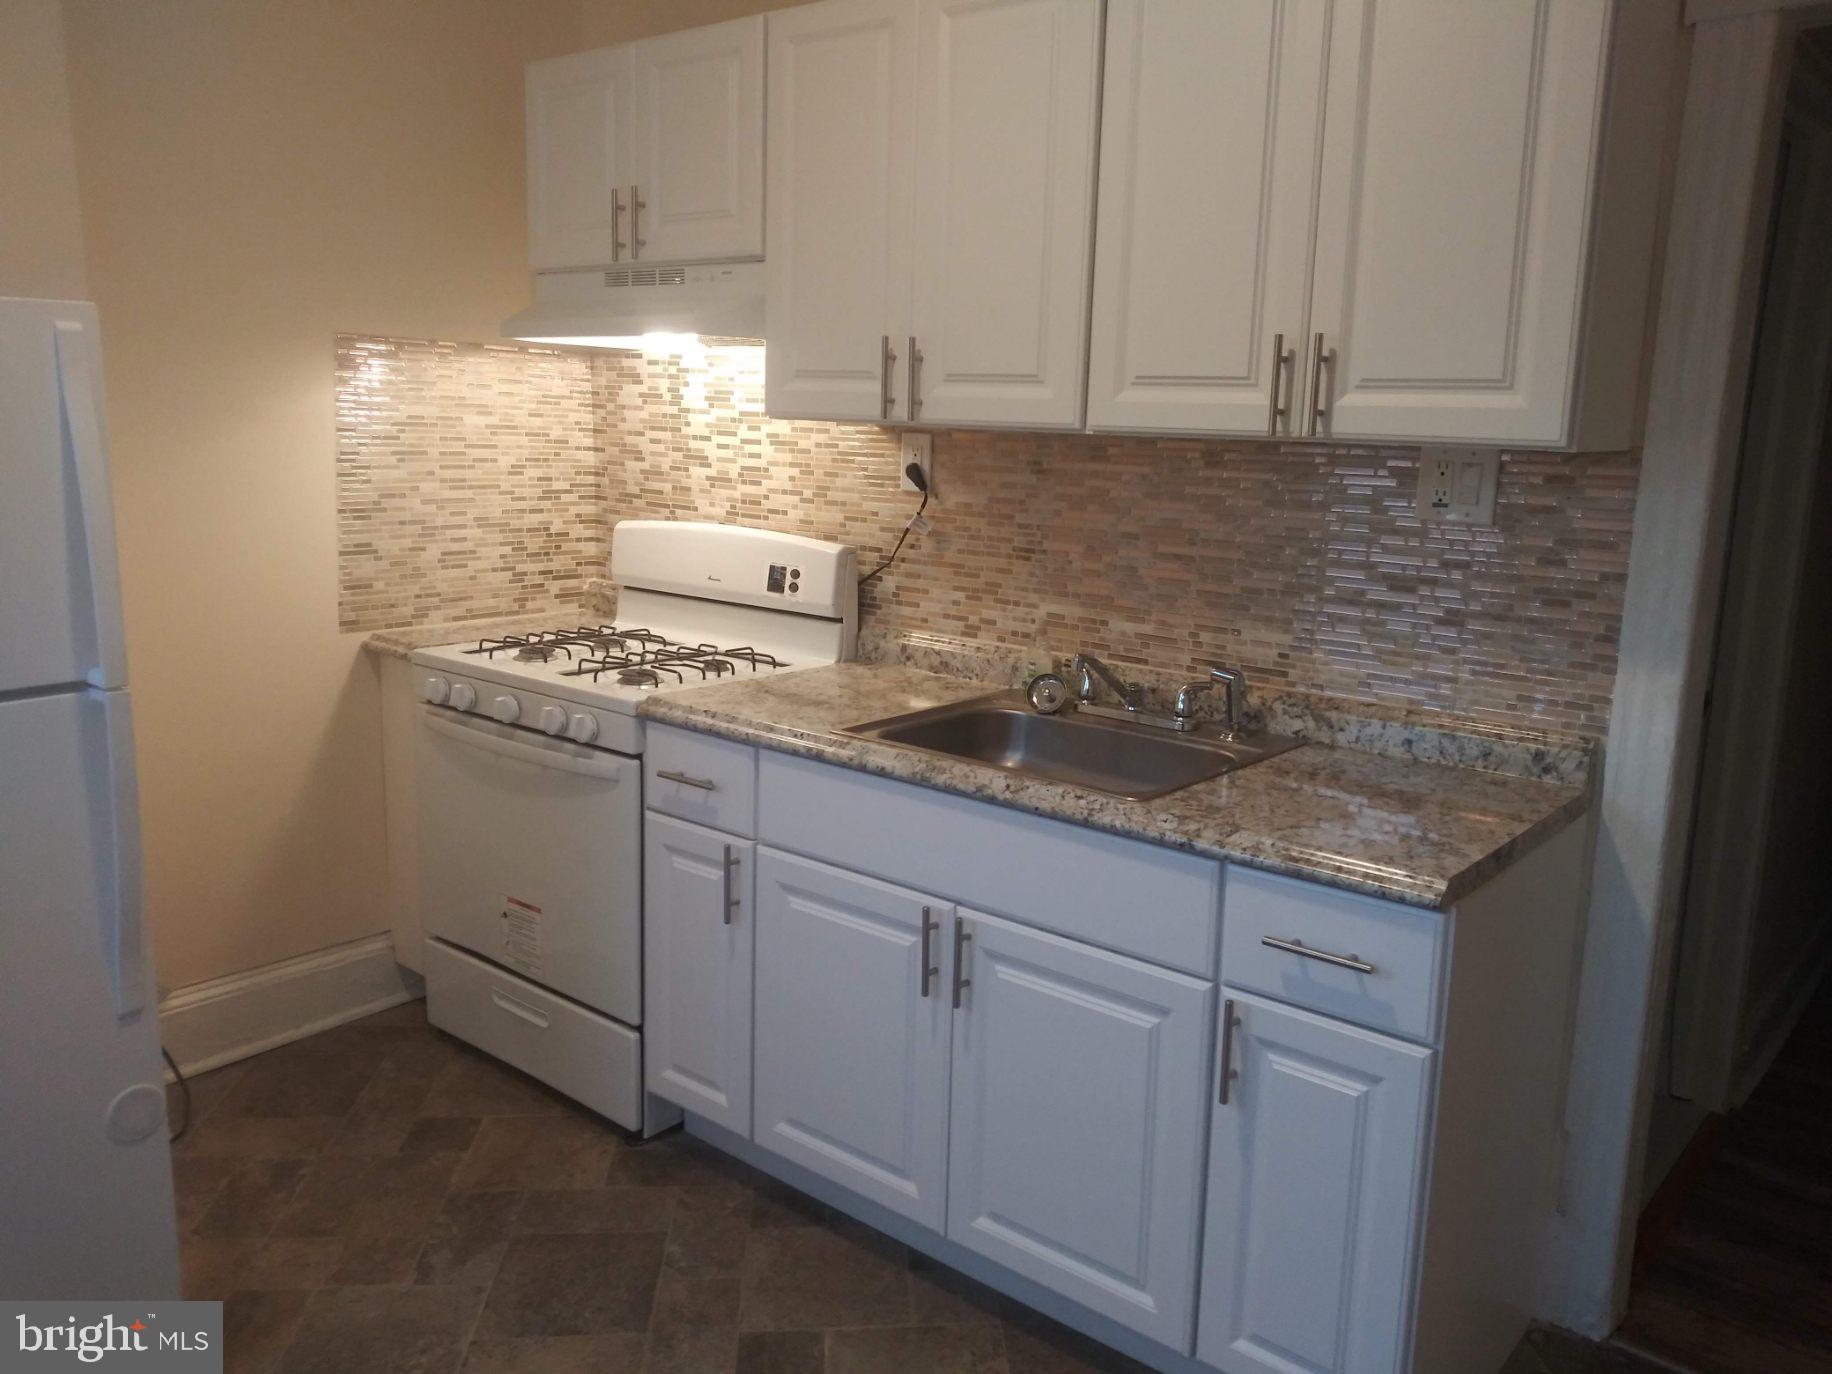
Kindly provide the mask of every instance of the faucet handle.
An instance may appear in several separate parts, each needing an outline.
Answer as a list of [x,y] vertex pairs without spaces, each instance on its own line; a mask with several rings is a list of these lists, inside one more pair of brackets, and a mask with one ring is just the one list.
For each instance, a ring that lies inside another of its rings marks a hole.
[[1183,684],[1176,689],[1172,707],[1172,714],[1175,719],[1182,721],[1190,719],[1194,714],[1196,697],[1211,690],[1215,682],[1211,679],[1194,681]]

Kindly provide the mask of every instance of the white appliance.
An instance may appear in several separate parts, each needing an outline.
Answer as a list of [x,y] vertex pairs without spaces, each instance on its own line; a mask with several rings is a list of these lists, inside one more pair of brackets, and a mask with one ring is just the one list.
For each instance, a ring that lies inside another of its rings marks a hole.
[[101,363],[95,310],[87,303],[0,298],[0,979],[0,1294],[11,1299],[176,1298],[179,1291],[178,1256],[153,975],[141,919],[139,828],[133,742],[102,412]]
[[714,341],[762,343],[765,331],[764,266],[760,261],[659,266],[631,266],[537,273],[534,304],[504,322],[504,335],[525,342],[638,349],[657,339],[695,336]]
[[624,521],[613,534],[612,577],[618,588],[616,621],[416,651],[422,698],[418,783],[429,1018],[434,1024],[504,1059],[633,1131],[644,1128],[641,1048],[643,728],[636,706],[649,693],[789,672],[852,657],[856,640],[858,567],[852,548],[797,536],[698,522]]

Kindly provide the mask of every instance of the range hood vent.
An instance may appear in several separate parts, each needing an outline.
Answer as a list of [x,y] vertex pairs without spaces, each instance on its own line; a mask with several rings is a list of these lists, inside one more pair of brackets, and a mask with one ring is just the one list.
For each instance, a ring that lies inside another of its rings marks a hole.
[[764,336],[764,268],[761,261],[653,267],[635,266],[536,274],[534,304],[503,323],[504,334],[520,341],[617,348],[644,348],[690,336],[725,342],[762,343]]

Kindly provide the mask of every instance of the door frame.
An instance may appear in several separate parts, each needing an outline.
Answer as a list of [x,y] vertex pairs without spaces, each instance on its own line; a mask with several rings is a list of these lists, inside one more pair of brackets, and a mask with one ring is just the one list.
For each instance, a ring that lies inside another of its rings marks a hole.
[[1596,826],[1565,1123],[1567,1146],[1542,1315],[1597,1338],[1609,1334],[1625,1309],[1631,1252],[1638,1216],[1653,1077],[1660,1067],[1656,1031],[1671,968],[1701,754],[1703,707],[1721,600],[1734,473],[1741,442],[1783,109],[1795,33],[1832,18],[1832,7],[1743,0],[1716,4],[1693,0],[1687,17],[1694,22],[1649,377],[1641,473],[1606,757],[1595,807]]

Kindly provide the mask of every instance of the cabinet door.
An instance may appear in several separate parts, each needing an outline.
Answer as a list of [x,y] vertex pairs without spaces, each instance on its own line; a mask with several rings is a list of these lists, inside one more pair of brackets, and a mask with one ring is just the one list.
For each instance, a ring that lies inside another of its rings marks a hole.
[[754,844],[709,829],[649,812],[645,818],[644,972],[645,976],[645,1085],[648,1091],[748,1137],[751,1123],[751,1012],[755,913],[752,899]]
[[632,148],[628,181],[632,184],[631,259],[660,262],[755,257],[763,254],[764,17],[758,16],[698,27],[642,41],[631,46]]
[[1316,174],[1326,56],[1327,8],[1310,0],[1109,0],[1088,411],[1090,426],[1127,430],[1289,434],[1298,408],[1291,405],[1308,317]]
[[760,847],[758,862],[755,1040],[755,1142],[935,1231],[943,1227],[948,1117],[949,1004],[940,943],[953,909],[946,903],[875,880]]
[[907,389],[897,365],[906,351],[909,317],[916,16],[909,0],[827,0],[773,13],[769,25],[768,198],[766,408],[773,417],[867,420],[906,418]]
[[530,262],[535,270],[603,265],[619,259],[625,251],[624,225],[618,212],[623,183],[629,181],[627,113],[630,105],[628,48],[602,49],[530,64],[526,78],[527,159]]
[[1213,1108],[1197,1358],[1230,1374],[1286,1374],[1299,1368],[1319,1374],[1395,1374],[1409,1365],[1408,1317],[1416,1267],[1415,1243],[1428,1121],[1432,1051],[1224,987],[1224,1017],[1230,1004],[1235,1015],[1229,1100]]
[[949,1238],[1176,1350],[1190,1351],[1212,984],[991,917],[962,911],[962,1009],[955,1013],[947,1233]]
[[1429,0],[1336,0],[1328,87],[1312,329],[1324,335],[1322,435],[1559,444],[1567,438],[1585,280],[1590,206],[1610,6],[1607,0],[1488,0],[1478,5]]
[[993,424],[1079,428],[1086,368],[1086,323],[1099,83],[1102,6],[1094,0],[920,0],[913,324],[917,347],[909,418],[925,424]]

